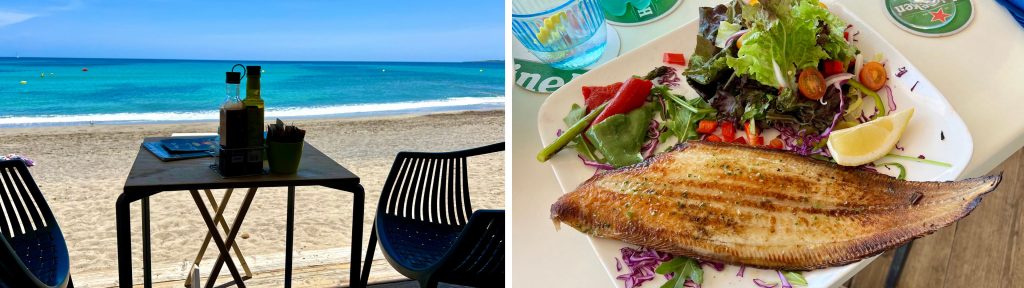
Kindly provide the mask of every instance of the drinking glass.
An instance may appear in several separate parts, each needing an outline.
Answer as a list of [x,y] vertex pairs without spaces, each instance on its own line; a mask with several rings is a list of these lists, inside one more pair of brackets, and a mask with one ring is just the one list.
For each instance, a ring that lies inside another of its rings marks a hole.
[[605,19],[602,11],[596,0],[512,0],[512,30],[517,39],[534,55],[542,61],[558,69],[568,70],[584,68],[596,62],[604,51],[607,39]]

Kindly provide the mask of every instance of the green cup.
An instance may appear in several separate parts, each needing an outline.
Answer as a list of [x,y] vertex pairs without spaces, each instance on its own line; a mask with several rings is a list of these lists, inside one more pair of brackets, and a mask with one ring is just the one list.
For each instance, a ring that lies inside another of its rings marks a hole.
[[267,155],[271,173],[279,174],[294,174],[297,172],[301,157],[304,144],[303,142],[288,143],[284,142],[268,141]]

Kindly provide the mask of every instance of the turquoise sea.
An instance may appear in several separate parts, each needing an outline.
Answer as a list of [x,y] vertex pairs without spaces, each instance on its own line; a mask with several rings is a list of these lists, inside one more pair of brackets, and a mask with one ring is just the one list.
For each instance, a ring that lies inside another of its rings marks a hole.
[[266,104],[267,118],[346,117],[465,110],[500,109],[504,106],[504,63],[500,61],[453,63],[244,61],[35,58],[0,58],[0,126],[72,125],[81,124],[169,122],[178,121],[204,121],[217,119],[216,110],[225,98],[225,73],[236,63],[262,66],[262,97]]

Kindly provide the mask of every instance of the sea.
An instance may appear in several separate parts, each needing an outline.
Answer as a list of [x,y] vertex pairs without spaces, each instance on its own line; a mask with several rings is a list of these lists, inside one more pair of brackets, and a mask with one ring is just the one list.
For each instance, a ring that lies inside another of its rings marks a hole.
[[[235,64],[262,66],[261,93],[266,106],[265,117],[288,119],[322,117],[358,117],[454,111],[503,109],[504,105],[504,61],[435,63],[415,62],[243,61],[114,59],[41,58],[0,58],[0,127],[23,126],[79,125],[205,121],[218,120],[217,110],[226,98],[225,72],[231,71]],[[242,79],[241,98],[245,96],[245,79]]]

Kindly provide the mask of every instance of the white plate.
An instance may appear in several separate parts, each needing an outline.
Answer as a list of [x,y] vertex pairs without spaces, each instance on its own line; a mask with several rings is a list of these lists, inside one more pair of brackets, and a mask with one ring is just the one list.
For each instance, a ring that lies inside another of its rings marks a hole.
[[[910,156],[925,155],[930,159],[951,163],[953,167],[949,168],[895,159],[907,168],[907,179],[915,181],[937,181],[954,180],[959,176],[971,158],[973,146],[972,138],[963,121],[939,91],[898,51],[865,23],[854,15],[840,3],[832,2],[828,5],[832,12],[854,26],[852,30],[859,30],[855,44],[869,60],[877,53],[883,53],[887,60],[886,65],[898,110],[914,107],[916,111],[900,142],[906,150],[892,152]],[[605,85],[624,80],[633,75],[641,75],[662,64],[662,55],[666,52],[682,52],[686,55],[692,55],[699,23],[695,21],[681,27],[573,80],[549,96],[539,110],[538,127],[542,143],[546,146],[554,140],[558,129],[568,129],[562,120],[573,103],[582,104],[581,85]],[[594,174],[594,169],[584,166],[570,149],[556,155],[549,161],[564,193],[571,191]],[[774,271],[747,269],[744,278],[735,277],[738,267],[730,266],[723,273],[705,268],[704,287],[754,287],[752,279],[759,278],[770,282],[779,280]],[[811,287],[834,287],[848,279],[875,258],[871,258],[850,265],[806,272],[805,275]],[[622,257],[618,249],[629,245],[619,241],[590,237],[590,242],[610,277],[617,287],[624,287],[623,281],[614,279],[617,275],[625,273],[627,268],[623,267],[623,271],[616,271],[616,258]],[[683,83],[675,92],[688,98],[697,97],[695,92]],[[658,287],[666,281],[662,276],[645,283],[642,287]],[[894,75],[898,67],[905,67],[909,71],[900,77]],[[897,172],[879,168],[880,172],[890,174]],[[579,233],[572,229],[564,229],[562,233]],[[946,137],[940,141],[940,132]]]

